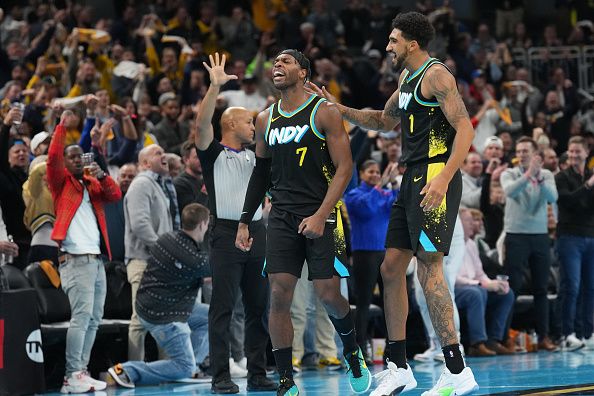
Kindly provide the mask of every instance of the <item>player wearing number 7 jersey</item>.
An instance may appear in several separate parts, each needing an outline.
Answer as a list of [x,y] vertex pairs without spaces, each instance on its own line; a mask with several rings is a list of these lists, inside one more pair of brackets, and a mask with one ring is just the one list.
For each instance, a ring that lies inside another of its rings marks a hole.
[[371,377],[356,341],[354,326],[348,302],[340,293],[340,277],[349,276],[343,257],[345,248],[344,237],[341,231],[341,219],[336,207],[351,177],[352,161],[348,138],[339,111],[323,98],[305,92],[304,85],[310,74],[309,60],[297,50],[284,50],[274,59],[273,82],[282,95],[280,100],[258,115],[256,122],[256,166],[251,177],[237,234],[236,245],[239,249],[248,250],[252,247],[249,234],[250,220],[270,188],[272,207],[268,222],[265,272],[269,278],[271,290],[269,329],[280,380],[277,395],[297,395],[299,391],[292,378],[292,355],[293,331],[290,314],[293,292],[305,261],[317,295],[323,303],[344,345],[344,355],[353,392],[361,393],[370,389]]
[[255,153],[247,148],[254,143],[253,113],[242,107],[229,107],[221,115],[221,141],[215,140],[212,120],[220,87],[238,76],[225,74],[225,57],[216,53],[209,56],[211,64],[203,63],[209,74],[210,86],[199,106],[196,121],[195,145],[202,167],[212,217],[210,235],[210,262],[212,273],[212,303],[209,310],[209,345],[212,379],[211,393],[228,394],[239,393],[239,387],[231,379],[229,361],[230,320],[237,298],[237,293],[241,289],[245,311],[245,348],[248,374],[247,391],[274,391],[277,385],[266,377],[266,352],[268,333],[263,321],[268,301],[268,281],[260,276],[264,259],[266,239],[261,210],[255,211],[252,217],[253,249],[246,253],[233,248],[237,226],[239,222],[249,179],[255,165]]

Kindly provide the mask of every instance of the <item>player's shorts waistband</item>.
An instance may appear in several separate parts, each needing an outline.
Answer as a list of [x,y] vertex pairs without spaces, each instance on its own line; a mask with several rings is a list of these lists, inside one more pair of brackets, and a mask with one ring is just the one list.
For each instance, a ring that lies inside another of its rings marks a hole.
[[406,166],[407,168],[411,168],[415,167],[422,166],[433,163],[446,163],[449,158],[449,156],[443,155],[439,155],[431,158],[425,158],[420,160],[414,161],[410,161],[406,162]]

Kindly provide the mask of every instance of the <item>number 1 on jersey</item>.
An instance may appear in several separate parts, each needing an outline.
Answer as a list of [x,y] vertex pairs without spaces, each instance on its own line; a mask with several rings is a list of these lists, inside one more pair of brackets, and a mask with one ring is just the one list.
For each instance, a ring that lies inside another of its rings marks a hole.
[[410,123],[410,131],[411,135],[413,132],[414,120],[414,116],[412,113],[409,117]]
[[296,150],[296,154],[301,156],[300,157],[299,161],[299,165],[301,168],[307,151],[307,147],[301,147]]

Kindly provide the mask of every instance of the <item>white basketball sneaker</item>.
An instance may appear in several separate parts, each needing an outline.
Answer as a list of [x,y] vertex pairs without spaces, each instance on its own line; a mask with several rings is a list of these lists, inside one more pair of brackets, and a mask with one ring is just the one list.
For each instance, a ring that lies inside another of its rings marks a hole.
[[585,344],[582,340],[578,339],[575,335],[575,333],[573,333],[563,338],[562,344],[562,349],[566,351],[576,351],[582,349],[585,345]]
[[480,388],[479,387],[475,380],[473,373],[470,367],[466,367],[458,374],[453,374],[445,367],[438,381],[434,387],[428,391],[424,392],[421,396],[457,396],[466,395],[476,391]]
[[593,334],[588,338],[584,339],[584,343],[585,345],[584,350],[590,351],[594,350],[594,334]]
[[408,364],[406,369],[398,368],[393,362],[387,361],[387,369],[375,375],[376,387],[370,394],[370,396],[389,396],[391,395],[409,391],[417,387],[417,382],[414,377],[412,370]]
[[63,384],[60,391],[61,393],[66,394],[75,393],[73,394],[94,392],[96,390],[94,386],[88,381],[83,371],[79,371],[72,373],[69,377],[64,377]]
[[93,378],[92,378],[89,372],[85,370],[84,372],[83,370],[83,378],[90,384],[94,387],[95,391],[98,391],[105,390],[107,386],[107,383],[103,381],[97,380]]

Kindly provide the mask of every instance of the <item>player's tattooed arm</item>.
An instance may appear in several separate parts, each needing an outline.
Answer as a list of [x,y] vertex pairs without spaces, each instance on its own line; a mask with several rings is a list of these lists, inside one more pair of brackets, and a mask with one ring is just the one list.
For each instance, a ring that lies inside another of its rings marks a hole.
[[375,110],[359,110],[343,106],[338,106],[341,113],[348,121],[363,128],[382,131],[391,131],[400,121],[400,113],[398,107],[398,89],[386,103],[385,107],[383,111]]
[[319,87],[312,83],[307,83],[306,87],[306,91],[325,98],[336,106],[343,118],[356,125],[366,129],[382,131],[389,131],[399,124],[400,120],[400,111],[398,106],[399,88],[394,92],[387,102],[383,111],[375,110],[359,110],[345,106],[339,103],[334,96],[329,93],[324,87]]
[[453,75],[443,66],[439,65],[435,65],[428,69],[426,76],[423,80],[421,89],[424,97],[430,98],[434,96],[437,100],[443,113],[452,127],[456,130],[456,134],[452,152],[442,172],[449,182],[455,173],[460,167],[466,157],[474,138],[474,130],[471,123],[464,103],[459,93],[456,81]]
[[440,105],[441,109],[451,125],[458,130],[458,126],[466,120],[469,120],[469,116],[461,96],[460,96],[455,78],[444,68],[436,65],[427,73],[427,77],[428,86],[422,88],[426,88],[431,93],[427,97],[435,96]]

